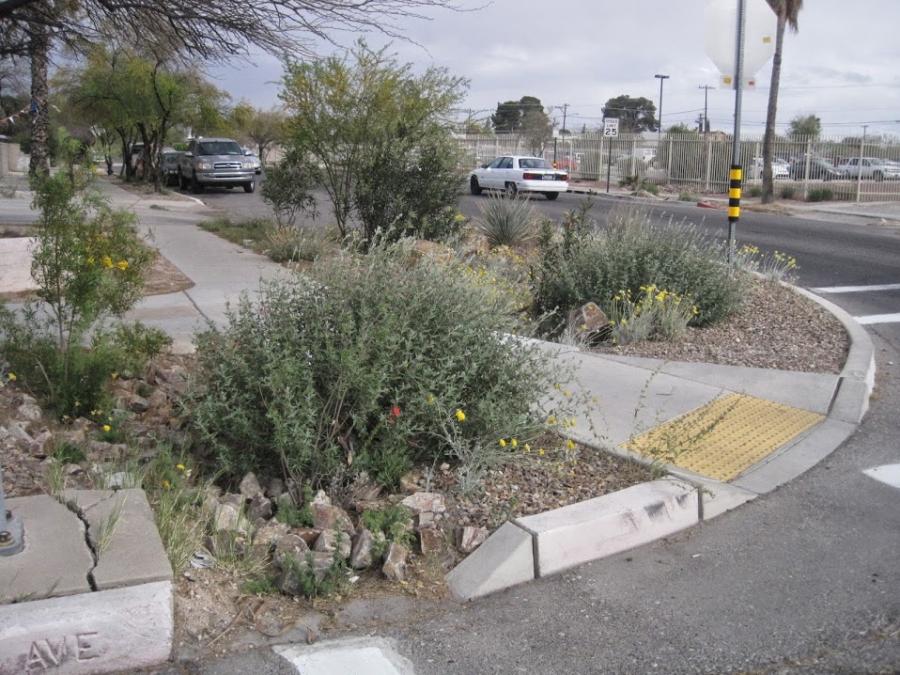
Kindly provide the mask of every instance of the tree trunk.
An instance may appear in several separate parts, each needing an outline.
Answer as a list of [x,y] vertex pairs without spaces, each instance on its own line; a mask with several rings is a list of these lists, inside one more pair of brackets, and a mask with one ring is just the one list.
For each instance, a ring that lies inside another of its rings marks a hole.
[[774,149],[775,128],[782,56],[783,43],[786,24],[786,16],[782,13],[778,13],[777,18],[776,43],[773,62],[766,121],[766,125],[763,146],[763,170],[762,203],[770,203],[774,201],[774,184],[772,168]]
[[49,130],[48,83],[49,40],[46,27],[40,23],[31,24],[32,33],[29,49],[31,68],[31,144],[29,174],[32,176],[49,174]]

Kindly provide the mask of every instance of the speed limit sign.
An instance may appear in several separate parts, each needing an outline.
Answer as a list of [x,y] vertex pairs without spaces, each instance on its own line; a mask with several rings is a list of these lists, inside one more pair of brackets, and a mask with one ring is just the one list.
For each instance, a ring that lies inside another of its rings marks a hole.
[[603,123],[603,137],[617,137],[619,129],[619,118],[604,118]]

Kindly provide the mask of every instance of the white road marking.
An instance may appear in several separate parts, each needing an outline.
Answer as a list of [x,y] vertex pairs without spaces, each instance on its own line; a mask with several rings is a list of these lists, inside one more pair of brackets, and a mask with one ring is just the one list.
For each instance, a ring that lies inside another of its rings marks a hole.
[[821,287],[811,288],[810,290],[817,293],[836,294],[870,292],[900,290],[900,283],[895,284],[866,285],[854,286],[841,286]]
[[900,323],[900,313],[894,313],[892,314],[884,314],[860,316],[853,317],[862,325],[867,325],[889,323]]
[[895,488],[900,489],[900,464],[894,464],[879,466],[864,470],[863,473],[874,479],[884,483]]

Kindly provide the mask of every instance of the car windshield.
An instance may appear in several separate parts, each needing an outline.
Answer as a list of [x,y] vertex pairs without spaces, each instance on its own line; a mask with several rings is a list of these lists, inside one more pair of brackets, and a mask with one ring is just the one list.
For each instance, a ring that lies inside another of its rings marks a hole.
[[519,160],[519,167],[525,169],[536,169],[540,168],[545,169],[553,168],[546,160],[538,158],[524,158]]
[[198,154],[203,156],[212,155],[241,155],[243,154],[239,145],[233,141],[209,141],[199,143],[198,150]]

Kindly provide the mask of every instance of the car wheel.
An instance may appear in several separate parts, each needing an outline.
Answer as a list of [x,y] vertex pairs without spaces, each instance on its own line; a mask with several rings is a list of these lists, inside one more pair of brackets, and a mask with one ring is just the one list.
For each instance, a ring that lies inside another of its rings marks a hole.
[[478,196],[482,193],[482,189],[476,176],[472,176],[470,180],[470,195]]
[[560,193],[556,192],[546,192],[548,193],[544,193],[547,200],[549,201],[553,201],[557,199]]
[[253,193],[255,190],[255,181],[251,181],[243,184],[243,189],[245,193]]
[[187,189],[187,185],[183,175],[179,172],[177,179],[178,183],[178,186],[181,191],[186,191]]
[[517,196],[518,190],[516,184],[513,182],[506,182],[504,189],[504,193],[506,197],[513,198]]
[[191,192],[195,194],[202,193],[204,189],[203,185],[197,181],[196,174],[192,174],[190,184]]

